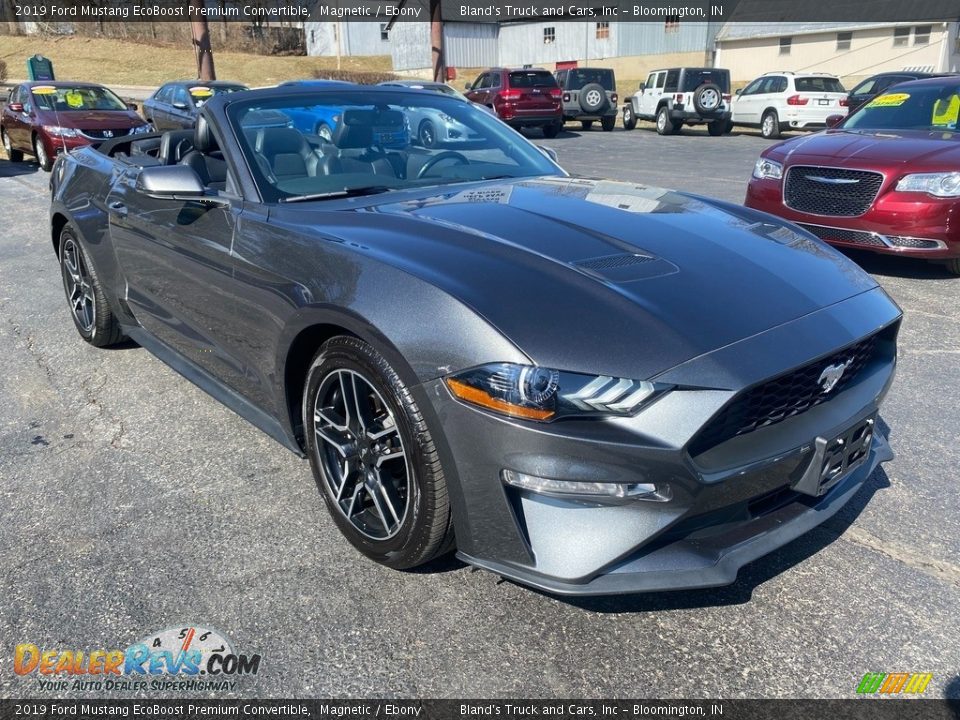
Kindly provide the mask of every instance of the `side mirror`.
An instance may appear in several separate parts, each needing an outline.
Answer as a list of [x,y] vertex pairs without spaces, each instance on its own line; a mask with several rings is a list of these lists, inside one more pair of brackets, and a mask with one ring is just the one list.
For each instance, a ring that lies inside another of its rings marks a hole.
[[464,85],[464,89],[470,91],[468,90],[472,90],[472,85],[470,82],[466,82]]
[[737,89],[735,92],[736,95],[741,95],[742,91],[742,89]]
[[642,93],[645,89],[645,83],[643,83],[641,82],[638,87],[638,90]]
[[544,146],[536,145],[537,149],[555,163],[558,163],[558,154],[553,148]]
[[826,122],[826,128],[833,128],[839,125],[846,117],[846,116],[838,114],[834,114],[827,117]]
[[212,195],[207,195],[207,191],[196,172],[190,167],[185,165],[174,165],[170,166],[153,166],[142,168],[136,182],[136,191],[151,198],[188,201],[195,200],[217,204],[225,204],[224,200]]
[[178,110],[186,110],[187,108],[188,107],[186,103],[180,102],[176,102],[172,103],[172,107],[173,107]]
[[131,103],[127,103],[128,110],[129,109],[133,111],[138,111],[139,107],[138,107],[137,103],[129,102]]
[[22,103],[9,103],[7,106],[10,111],[13,112],[20,113],[24,112],[24,107]]

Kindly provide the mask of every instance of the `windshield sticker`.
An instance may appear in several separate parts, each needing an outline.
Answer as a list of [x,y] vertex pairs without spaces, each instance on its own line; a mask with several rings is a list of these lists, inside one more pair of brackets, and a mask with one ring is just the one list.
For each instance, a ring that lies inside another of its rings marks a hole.
[[904,104],[910,97],[910,95],[906,93],[893,93],[891,94],[883,95],[876,98],[868,103],[866,107],[898,107]]
[[84,103],[84,99],[80,92],[74,90],[70,90],[65,95],[65,100],[68,106],[75,109],[83,107]]
[[950,97],[938,99],[933,108],[932,125],[939,128],[943,127],[951,129],[956,129],[958,122],[958,116],[960,116],[960,96],[954,95]]
[[56,93],[56,88],[53,86],[36,86],[31,88],[31,92],[35,95],[51,95]]
[[213,90],[208,87],[198,86],[189,88],[189,92],[193,97],[202,98],[208,98],[213,96]]

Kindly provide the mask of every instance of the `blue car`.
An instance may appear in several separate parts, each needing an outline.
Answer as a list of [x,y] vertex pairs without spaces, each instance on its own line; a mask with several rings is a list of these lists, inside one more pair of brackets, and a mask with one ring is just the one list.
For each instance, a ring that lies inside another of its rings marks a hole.
[[[307,111],[285,111],[292,121],[294,127],[304,133],[317,135],[329,144],[332,140],[333,134],[342,113],[342,108],[327,106],[316,106]],[[334,88],[338,86],[352,86],[356,84],[347,81],[325,80],[297,80],[283,83],[279,87],[302,86],[304,90],[318,90]]]

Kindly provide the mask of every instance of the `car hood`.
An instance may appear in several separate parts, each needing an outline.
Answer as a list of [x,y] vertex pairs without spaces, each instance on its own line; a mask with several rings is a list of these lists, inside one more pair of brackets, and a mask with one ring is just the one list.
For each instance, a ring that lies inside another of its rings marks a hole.
[[444,289],[480,314],[538,364],[565,370],[586,370],[625,377],[648,378],[679,363],[782,324],[876,287],[872,279],[846,258],[806,233],[773,217],[746,208],[643,185],[572,178],[545,178],[468,186],[433,196],[395,202],[363,197],[365,206],[350,212],[307,210],[305,205],[285,206],[281,213],[302,213],[298,221]]
[[869,132],[832,130],[788,141],[771,149],[769,156],[775,159],[782,157],[792,165],[814,160],[821,163],[828,158],[831,165],[839,167],[858,167],[868,164],[889,167],[899,165],[907,165],[923,168],[945,167],[953,169],[960,165],[960,133],[921,131],[897,131]]
[[87,111],[68,111],[57,113],[50,111],[43,111],[43,124],[55,124],[60,126],[81,129],[127,129],[144,125],[145,121],[136,113],[130,110],[105,111],[101,110],[91,110]]

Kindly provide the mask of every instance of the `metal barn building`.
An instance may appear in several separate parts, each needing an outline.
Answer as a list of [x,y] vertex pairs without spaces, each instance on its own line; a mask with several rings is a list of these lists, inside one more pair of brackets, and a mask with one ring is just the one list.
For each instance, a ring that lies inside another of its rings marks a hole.
[[363,22],[303,22],[306,49],[309,56],[366,56],[387,55],[391,53],[391,36],[394,31],[387,31],[387,23]]

